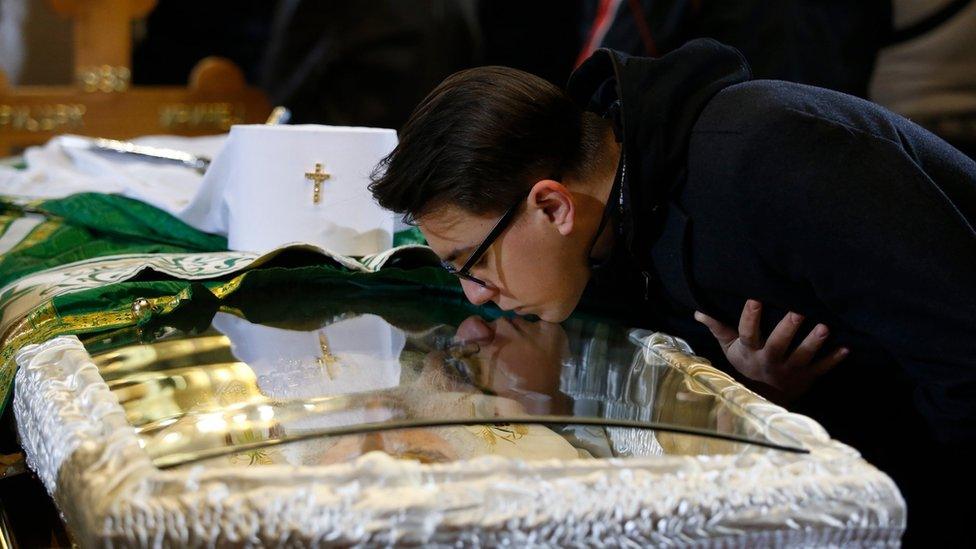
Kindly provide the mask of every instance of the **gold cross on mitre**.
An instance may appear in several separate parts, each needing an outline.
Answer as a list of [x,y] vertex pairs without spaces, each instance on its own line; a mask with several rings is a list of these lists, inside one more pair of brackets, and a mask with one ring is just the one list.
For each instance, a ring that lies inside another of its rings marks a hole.
[[312,181],[314,185],[313,190],[313,203],[318,204],[321,199],[321,190],[322,182],[330,178],[330,174],[324,171],[321,163],[316,163],[314,171],[305,173],[305,178]]

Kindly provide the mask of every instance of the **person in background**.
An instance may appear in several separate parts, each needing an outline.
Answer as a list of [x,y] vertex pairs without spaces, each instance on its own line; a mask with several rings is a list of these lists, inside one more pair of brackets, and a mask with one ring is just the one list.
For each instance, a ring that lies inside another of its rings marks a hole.
[[888,45],[880,52],[870,89],[871,99],[909,118],[938,135],[972,158],[976,158],[976,45],[976,0],[894,0],[894,34]]
[[590,0],[586,40],[578,58],[580,63],[601,46],[635,55],[660,56],[697,37],[710,37],[738,48],[748,60],[756,78],[769,78],[819,86],[870,99],[922,125],[971,157],[976,157],[976,47],[976,3],[972,0],[874,0],[863,2],[825,2],[804,0],[723,2],[705,2],[698,0]]
[[817,0],[739,0],[735,2],[712,2],[699,0],[599,0],[594,3],[590,35],[578,61],[584,60],[600,46],[633,55],[659,57],[696,38],[712,38],[736,48],[744,55],[756,79],[776,79],[822,87],[866,98],[878,52],[888,41],[891,31],[891,0],[864,0],[856,2],[825,2]]
[[580,1],[538,0],[529,3],[512,0],[407,0],[359,2],[324,0],[281,0],[276,10],[263,65],[261,82],[274,103],[290,107],[294,123],[317,123],[400,128],[416,104],[445,77],[457,70],[482,64],[506,64],[562,84],[572,71],[574,57],[580,46]]

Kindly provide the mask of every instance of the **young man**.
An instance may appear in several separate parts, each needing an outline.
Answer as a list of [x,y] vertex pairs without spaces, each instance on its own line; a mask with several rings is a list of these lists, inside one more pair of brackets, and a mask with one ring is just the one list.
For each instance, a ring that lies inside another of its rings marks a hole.
[[[659,59],[633,58],[601,49],[574,73],[566,93],[528,74],[493,66],[474,69],[450,76],[417,107],[371,189],[382,206],[412,217],[449,270],[458,275],[468,299],[556,322],[566,319],[585,293],[598,302],[615,298],[641,323],[688,339],[697,352],[720,364],[724,358],[773,398],[794,399],[790,407],[821,420],[834,437],[849,443],[897,480],[910,505],[910,533],[947,519],[931,474],[946,474],[976,440],[976,163],[923,129],[868,102],[831,91],[777,81],[750,81],[748,67],[735,49],[699,39]],[[972,474],[960,469],[952,486],[958,486]]]

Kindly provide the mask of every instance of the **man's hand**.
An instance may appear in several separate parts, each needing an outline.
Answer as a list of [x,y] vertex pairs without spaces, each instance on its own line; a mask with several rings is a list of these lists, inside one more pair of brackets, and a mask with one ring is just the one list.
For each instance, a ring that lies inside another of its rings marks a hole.
[[790,344],[804,319],[802,315],[790,311],[778,324],[764,343],[760,332],[761,302],[748,299],[741,315],[737,331],[715,319],[700,312],[695,312],[695,319],[705,325],[719,342],[727,359],[744,376],[769,386],[779,392],[779,397],[786,401],[792,400],[806,391],[816,378],[830,370],[849,354],[849,349],[842,347],[814,362],[814,357],[829,336],[829,330],[825,324],[818,324],[792,353],[788,353]]

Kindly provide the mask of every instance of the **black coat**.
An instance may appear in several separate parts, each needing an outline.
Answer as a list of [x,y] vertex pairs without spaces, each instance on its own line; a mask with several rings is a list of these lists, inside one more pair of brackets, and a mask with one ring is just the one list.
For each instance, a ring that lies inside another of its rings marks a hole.
[[[736,327],[746,299],[763,301],[765,334],[790,310],[807,317],[798,341],[819,321],[831,328],[830,346],[848,345],[852,354],[790,407],[818,419],[834,437],[852,445],[897,481],[910,505],[910,517],[919,525],[930,504],[930,474],[918,468],[952,469],[947,459],[960,459],[976,440],[976,163],[919,126],[872,103],[836,92],[781,81],[751,80],[747,64],[737,51],[710,40],[697,40],[659,59],[629,57],[609,50],[599,50],[573,74],[568,91],[582,106],[616,118],[625,158],[621,206],[615,214],[619,235],[611,261],[595,270],[593,286],[633,284],[630,297],[641,296],[640,314],[653,326],[688,339],[697,352],[721,366],[725,359],[707,331],[691,319],[697,309]],[[974,478],[967,465],[954,485]]]

